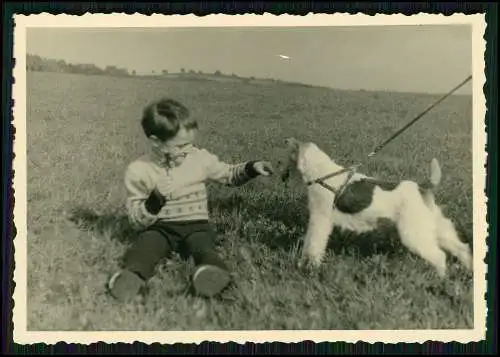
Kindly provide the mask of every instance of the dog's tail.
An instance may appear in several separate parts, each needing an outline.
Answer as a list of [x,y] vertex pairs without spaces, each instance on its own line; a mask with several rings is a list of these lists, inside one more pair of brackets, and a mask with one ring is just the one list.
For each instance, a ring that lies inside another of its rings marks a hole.
[[421,193],[425,203],[431,209],[434,205],[435,200],[434,199],[434,190],[439,184],[441,180],[442,174],[440,166],[438,160],[435,158],[433,158],[430,164],[430,169],[429,176],[427,182],[420,186]]
[[429,183],[431,184],[432,188],[434,188],[438,186],[441,180],[442,174],[440,166],[438,160],[435,158],[433,158],[430,165],[430,170]]

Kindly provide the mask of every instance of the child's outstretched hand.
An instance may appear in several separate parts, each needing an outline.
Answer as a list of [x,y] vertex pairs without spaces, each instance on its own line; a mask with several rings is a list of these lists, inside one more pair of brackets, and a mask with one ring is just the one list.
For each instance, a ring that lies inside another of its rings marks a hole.
[[271,163],[266,161],[258,161],[254,163],[254,167],[255,171],[259,173],[260,175],[267,176],[272,175],[274,172],[273,168]]

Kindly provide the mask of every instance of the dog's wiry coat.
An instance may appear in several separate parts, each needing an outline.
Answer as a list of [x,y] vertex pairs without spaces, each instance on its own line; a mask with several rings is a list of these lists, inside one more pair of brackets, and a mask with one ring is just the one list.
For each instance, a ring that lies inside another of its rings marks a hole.
[[[431,170],[428,182],[421,184],[407,180],[396,183],[387,184],[356,172],[334,206],[335,193],[319,184],[309,185],[307,189],[308,197],[309,220],[302,250],[301,265],[307,261],[317,267],[322,261],[331,232],[335,226],[359,233],[375,230],[380,219],[388,219],[396,225],[402,244],[415,254],[428,261],[442,278],[447,274],[445,250],[457,257],[467,269],[472,270],[472,259],[469,246],[460,240],[451,220],[444,216],[440,207],[435,203],[433,190],[441,181],[441,172],[438,161],[434,158],[431,163]],[[297,169],[305,183],[343,169],[313,143],[304,143],[292,138],[287,140],[288,152],[283,178],[287,180],[291,169]],[[336,189],[343,185],[349,173],[344,173],[324,180],[326,184]]]

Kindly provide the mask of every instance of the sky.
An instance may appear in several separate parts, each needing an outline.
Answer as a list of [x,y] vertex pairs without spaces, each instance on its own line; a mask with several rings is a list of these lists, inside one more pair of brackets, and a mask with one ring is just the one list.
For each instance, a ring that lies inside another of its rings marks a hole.
[[[227,74],[234,73],[243,77],[273,78],[341,89],[383,90],[406,92],[446,93],[464,80],[472,72],[472,29],[466,25],[437,25],[419,26],[402,26],[315,27],[283,28],[259,27],[237,28],[29,28],[27,34],[27,52],[49,58],[62,59],[72,63],[92,63],[104,68],[107,64],[123,67],[141,74],[160,72],[165,69],[172,73],[179,72],[181,68],[212,73],[218,70]],[[459,93],[471,94],[473,88],[469,83]],[[279,54],[289,56],[291,60],[280,59]]]

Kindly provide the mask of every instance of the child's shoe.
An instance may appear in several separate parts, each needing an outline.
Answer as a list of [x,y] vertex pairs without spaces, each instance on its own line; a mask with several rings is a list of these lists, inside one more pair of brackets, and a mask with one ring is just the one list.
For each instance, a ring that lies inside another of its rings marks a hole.
[[195,271],[192,278],[194,290],[199,294],[206,297],[212,297],[218,294],[227,287],[231,280],[231,277],[228,271],[222,269],[216,266],[210,265],[200,265]]
[[108,283],[108,290],[111,296],[112,296],[117,300],[123,302],[129,301],[136,297],[141,291],[145,285],[145,281],[140,277],[136,274],[128,270],[121,270],[113,275],[110,279]]

